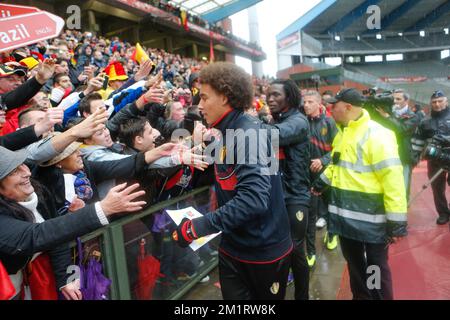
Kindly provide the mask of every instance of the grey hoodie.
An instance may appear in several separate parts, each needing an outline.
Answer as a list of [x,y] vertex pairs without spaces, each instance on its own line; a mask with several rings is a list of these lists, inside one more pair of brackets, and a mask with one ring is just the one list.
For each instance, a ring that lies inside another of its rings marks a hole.
[[[103,146],[93,145],[83,145],[80,147],[80,151],[83,158],[89,161],[107,161],[118,160],[126,158],[132,156],[118,153],[113,151],[109,148]],[[174,156],[172,157],[164,157],[157,160],[153,162],[148,165],[148,169],[156,169],[169,168],[174,167],[180,164],[180,160]],[[110,189],[116,185],[115,180],[107,180],[97,185],[97,187],[100,199],[102,199],[106,196]]]

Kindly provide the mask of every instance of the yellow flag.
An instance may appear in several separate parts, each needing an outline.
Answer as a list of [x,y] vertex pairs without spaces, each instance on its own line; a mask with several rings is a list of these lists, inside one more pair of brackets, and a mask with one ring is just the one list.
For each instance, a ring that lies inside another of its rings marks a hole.
[[134,53],[132,57],[132,59],[138,63],[139,64],[141,64],[150,59],[146,52],[143,49],[139,43],[136,43],[136,48]]

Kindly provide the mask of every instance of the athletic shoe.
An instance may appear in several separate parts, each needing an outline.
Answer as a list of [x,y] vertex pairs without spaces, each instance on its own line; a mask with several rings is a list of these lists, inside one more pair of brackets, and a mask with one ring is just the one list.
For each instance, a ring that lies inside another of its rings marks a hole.
[[316,255],[311,255],[313,256],[308,256],[306,257],[307,259],[308,266],[311,268],[315,265],[316,261]]
[[449,222],[449,216],[440,216],[436,221],[437,224],[439,225],[443,225]]
[[328,250],[333,250],[337,248],[338,240],[338,239],[337,235],[335,235],[331,236],[331,239],[328,235],[328,231],[325,236],[325,240],[326,246]]
[[326,226],[326,224],[327,224],[325,219],[323,218],[319,218],[316,223],[316,227],[320,229]]

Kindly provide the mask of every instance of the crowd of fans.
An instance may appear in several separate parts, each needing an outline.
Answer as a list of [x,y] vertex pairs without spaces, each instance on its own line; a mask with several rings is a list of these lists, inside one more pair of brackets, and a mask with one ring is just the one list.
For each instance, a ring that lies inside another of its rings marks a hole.
[[[242,43],[254,49],[262,51],[262,48],[256,43],[247,41],[243,39],[238,37],[231,33],[226,31],[221,27],[215,24],[211,24],[207,21],[201,18],[200,16],[191,14],[190,12],[186,12],[186,16],[188,21],[195,24],[232,39],[235,41]],[[170,13],[176,16],[181,16],[182,9],[180,6],[171,4],[169,1],[159,0],[149,0],[148,3],[151,4],[160,9]]]
[[[140,60],[138,48],[116,37],[109,39],[86,32],[66,30],[59,37],[0,55],[0,151],[4,160],[0,163],[0,262],[12,280],[15,298],[23,297],[23,286],[31,263],[52,266],[55,286],[66,299],[80,300],[83,295],[76,283],[68,282],[67,267],[73,263],[67,242],[105,225],[118,213],[138,211],[155,203],[177,197],[190,190],[213,183],[214,172],[200,152],[208,138],[215,134],[213,129],[207,127],[198,109],[200,83],[199,74],[208,62],[152,48],[142,48],[149,59]],[[302,113],[295,116],[303,119],[304,144],[315,143],[317,154],[291,163],[296,166],[302,162],[302,177],[321,172],[331,160],[329,156],[336,127],[330,116],[331,103],[328,108],[317,91],[304,91]],[[300,92],[294,82],[253,77],[253,105],[244,111],[268,124],[277,123],[288,101],[293,109],[298,109],[299,103],[291,103],[290,94],[300,100]],[[315,265],[314,230],[317,215],[320,228],[328,210],[316,208],[309,213],[307,209],[293,210],[309,215],[310,223],[303,222],[301,241],[307,236],[309,245],[302,255],[302,269]],[[166,225],[158,228],[161,215],[155,214],[143,221],[152,232],[156,247],[174,245],[164,237],[171,234]],[[183,250],[180,254],[185,260],[181,271],[193,275],[202,263],[200,258]],[[167,257],[155,255],[161,262],[161,272],[167,281],[180,275],[180,270],[175,270]],[[408,97],[402,92],[396,92],[396,105],[398,110],[408,110]],[[327,232],[325,242],[329,250],[337,248],[337,235]],[[295,185],[301,194],[309,194],[310,181],[302,180]],[[307,284],[303,294],[298,283],[298,299],[307,297]],[[302,205],[309,207],[309,197],[302,200]],[[444,99],[443,94],[436,93],[433,99]],[[415,132],[416,120],[408,134]],[[397,117],[406,122],[404,112]],[[398,141],[412,141],[410,136]],[[299,184],[304,187],[304,192],[298,189]],[[306,278],[297,274],[297,280]],[[331,91],[323,95],[332,97]],[[384,119],[391,117],[380,113]],[[182,135],[173,134],[177,129]]]
[[[67,283],[66,267],[72,263],[67,242],[108,223],[108,219],[119,212],[137,211],[157,202],[176,197],[193,188],[212,184],[212,173],[210,167],[200,175],[208,166],[203,157],[193,151],[211,131],[204,126],[197,107],[199,100],[199,72],[208,62],[170,53],[161,49],[143,48],[150,59],[139,64],[136,58],[136,47],[116,37],[108,39],[85,32],[66,30],[57,38],[0,54],[0,137],[1,153],[5,160],[0,167],[0,200],[1,204],[0,259],[15,286],[16,298],[23,297],[23,273],[31,258],[34,264],[46,264],[50,258],[55,277],[54,283],[66,299],[80,299],[82,295],[77,286]],[[253,112],[268,112],[264,94],[269,79],[253,79],[256,94]],[[166,281],[180,273],[161,263],[161,270],[166,276]],[[181,140],[172,140],[172,132],[182,128],[190,135]],[[188,274],[196,272],[200,260],[194,255],[186,260],[192,265]],[[153,221],[146,221],[147,226],[154,231]],[[122,182],[137,182],[128,187]],[[21,250],[21,256],[17,259],[17,250]],[[37,231],[30,234],[29,227]],[[77,215],[66,214],[77,211]]]

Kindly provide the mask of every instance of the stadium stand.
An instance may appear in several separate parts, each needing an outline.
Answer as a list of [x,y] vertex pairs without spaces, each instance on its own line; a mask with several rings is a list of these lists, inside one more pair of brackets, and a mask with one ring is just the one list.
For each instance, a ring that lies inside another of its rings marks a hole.
[[448,48],[450,45],[450,36],[442,36],[442,34],[434,34],[426,37],[414,36],[405,36],[385,37],[379,40],[372,36],[371,38],[363,37],[359,40],[355,39],[341,39],[341,41],[337,41],[334,39],[321,39],[324,54],[357,54],[398,52],[423,51]]
[[374,65],[368,64],[359,64],[355,65],[347,64],[346,69],[356,72],[362,72],[374,75],[380,77],[415,77],[422,76],[430,79],[435,78],[446,78],[449,73],[449,66],[439,61],[429,60],[430,61],[412,62],[401,62],[379,63],[375,63]]
[[[323,71],[341,65],[341,85],[325,88],[337,91],[347,81],[367,87],[376,87],[387,90],[398,88],[406,89],[416,102],[427,104],[431,92],[438,89],[450,93],[448,51],[450,47],[450,38],[447,21],[450,16],[450,6],[448,1],[413,1],[409,0],[393,1],[382,0],[375,3],[371,1],[346,1],[324,0],[277,35],[278,45],[279,76],[288,76],[294,79],[302,79],[302,76],[293,76],[301,69],[296,64],[303,64],[306,68],[303,72]],[[368,7],[376,4],[380,10],[381,29],[368,30]],[[388,55],[399,55],[398,61],[388,61]],[[369,62],[368,56],[376,56],[378,62]],[[330,84],[326,79],[321,79],[320,84]],[[329,58],[334,58],[332,65]]]

